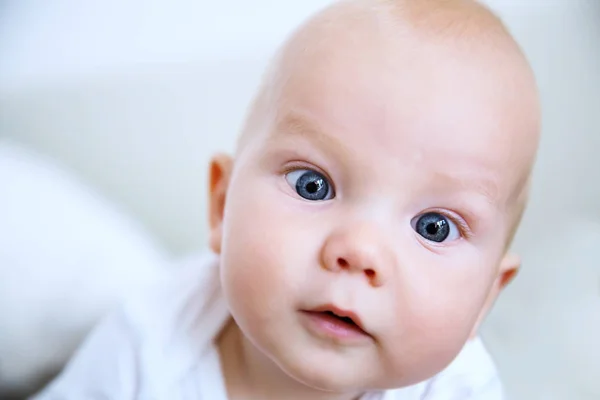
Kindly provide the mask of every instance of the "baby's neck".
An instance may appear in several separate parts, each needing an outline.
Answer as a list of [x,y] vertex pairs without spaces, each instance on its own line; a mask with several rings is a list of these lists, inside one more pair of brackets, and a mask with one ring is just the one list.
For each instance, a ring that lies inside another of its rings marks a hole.
[[235,322],[231,320],[225,327],[217,339],[216,343],[218,348],[227,392],[228,400],[242,400],[255,399],[268,400],[272,399],[307,400],[357,400],[361,394],[353,393],[335,393],[320,391],[306,386],[295,380],[282,371],[279,367],[258,350],[243,334]]

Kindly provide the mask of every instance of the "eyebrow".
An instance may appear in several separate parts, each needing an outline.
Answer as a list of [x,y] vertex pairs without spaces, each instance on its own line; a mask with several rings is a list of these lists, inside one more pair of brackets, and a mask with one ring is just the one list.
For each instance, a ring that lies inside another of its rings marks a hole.
[[478,178],[474,180],[466,176],[458,176],[454,175],[449,172],[442,172],[438,171],[434,173],[434,179],[441,179],[448,186],[457,187],[462,191],[480,194],[486,201],[490,205],[494,207],[500,207],[499,189],[497,183],[489,178]]
[[313,121],[302,113],[297,111],[289,111],[275,122],[275,130],[273,138],[278,138],[285,136],[297,137],[308,140],[330,152],[346,155],[352,153],[350,147],[336,137],[328,134],[319,126]]

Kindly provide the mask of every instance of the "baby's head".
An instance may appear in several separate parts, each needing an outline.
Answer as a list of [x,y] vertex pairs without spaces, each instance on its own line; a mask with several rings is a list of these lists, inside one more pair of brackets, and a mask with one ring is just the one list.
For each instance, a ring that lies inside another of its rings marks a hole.
[[[401,387],[419,382],[441,371],[458,353],[520,264],[518,258],[506,252],[525,204],[530,174],[538,142],[539,115],[537,94],[532,73],[520,50],[497,18],[482,6],[470,1],[450,0],[356,1],[340,2],[316,15],[292,36],[277,55],[251,109],[234,159],[217,156],[211,166],[210,204],[211,248],[220,255],[222,285],[234,319],[248,341],[290,376],[311,387],[334,391]],[[350,323],[330,314],[352,318]]]

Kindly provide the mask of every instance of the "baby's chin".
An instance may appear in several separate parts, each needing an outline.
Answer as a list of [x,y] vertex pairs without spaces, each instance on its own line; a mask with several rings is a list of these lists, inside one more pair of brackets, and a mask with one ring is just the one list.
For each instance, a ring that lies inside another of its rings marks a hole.
[[432,377],[445,368],[454,358],[450,355],[431,359],[427,362],[403,362],[399,359],[391,360],[384,360],[380,358],[381,354],[375,348],[366,350],[363,354],[350,355],[343,352],[339,354],[333,354],[329,351],[317,348],[290,348],[288,343],[287,348],[281,353],[275,348],[266,349],[267,356],[286,374],[295,381],[309,388],[320,391],[335,393],[358,394],[366,392],[395,389],[416,385]]
[[366,378],[362,368],[354,368],[349,362],[342,368],[337,367],[334,363],[312,363],[308,357],[301,360],[290,360],[284,363],[278,361],[278,366],[291,378],[301,384],[309,388],[320,391],[334,393],[354,393],[359,394],[377,388],[370,379]]
[[[409,385],[413,383],[405,381],[401,378],[402,374],[397,374],[392,371],[384,371],[375,354],[367,354],[363,356],[333,355],[328,351],[314,349],[292,349],[288,347],[283,353],[274,351],[275,354],[267,354],[270,359],[289,377],[302,385],[315,390],[332,393],[359,394],[369,391],[391,389]],[[376,349],[372,349],[372,353],[376,353]]]

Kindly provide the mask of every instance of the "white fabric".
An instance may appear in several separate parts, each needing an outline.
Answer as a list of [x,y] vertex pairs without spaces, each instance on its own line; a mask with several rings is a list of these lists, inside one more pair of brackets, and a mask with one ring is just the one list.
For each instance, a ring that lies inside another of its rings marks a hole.
[[167,264],[167,254],[142,227],[116,207],[55,162],[5,139],[0,139],[0,399],[8,392],[31,391],[45,375],[59,372],[80,343],[96,323],[128,295],[159,278]]
[[[161,285],[142,298],[129,303],[96,329],[61,376],[34,400],[80,400],[98,398],[116,400],[142,399],[165,400],[226,400],[226,392],[221,370],[218,352],[213,341],[230,316],[219,286],[218,261],[214,256],[206,255],[177,271],[175,279]],[[465,400],[469,399],[498,400],[502,398],[500,384],[493,364],[479,339],[469,343],[457,358],[447,369],[431,380],[406,388],[380,393],[371,393],[364,396],[363,400]]]

